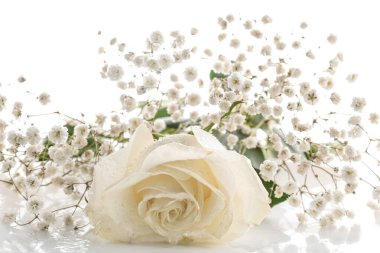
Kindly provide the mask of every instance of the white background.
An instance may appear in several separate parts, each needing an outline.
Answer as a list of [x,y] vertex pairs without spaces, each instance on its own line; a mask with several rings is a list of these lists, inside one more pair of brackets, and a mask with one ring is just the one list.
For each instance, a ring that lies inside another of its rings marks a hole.
[[[259,18],[266,14],[270,15],[278,25],[297,27],[301,21],[307,21],[314,32],[324,39],[331,31],[338,36],[339,50],[345,52],[345,66],[360,75],[358,81],[343,88],[347,95],[365,96],[368,100],[368,107],[375,110],[379,108],[380,75],[379,77],[380,45],[379,26],[380,20],[378,1],[230,1],[109,1],[0,1],[0,84],[0,95],[3,91],[12,92],[15,100],[27,100],[36,96],[25,95],[24,91],[29,90],[37,95],[44,90],[51,94],[53,102],[48,110],[59,110],[68,114],[106,112],[120,106],[115,85],[101,79],[99,73],[103,60],[97,53],[98,48],[104,41],[97,34],[100,29],[106,40],[116,36],[123,39],[129,45],[136,45],[142,42],[151,31],[158,30],[166,31],[177,30],[187,31],[194,26],[206,32],[211,29],[217,29],[216,20],[218,16],[224,16],[231,13],[244,18]],[[19,84],[16,79],[21,75],[25,76],[27,80],[24,84]]]
[[[253,18],[259,19],[265,14],[272,16],[277,27],[298,28],[300,21],[307,21],[312,32],[319,38],[325,38],[332,32],[338,35],[338,50],[344,52],[346,67],[359,74],[359,78],[355,85],[347,85],[343,90],[367,97],[371,108],[378,107],[380,43],[378,28],[380,17],[377,12],[377,1],[197,1],[144,1],[7,1],[1,0],[0,5],[0,81],[4,87],[10,84],[11,91],[28,90],[38,95],[41,91],[48,91],[53,99],[52,110],[58,109],[70,114],[79,112],[91,113],[119,108],[115,85],[101,80],[99,73],[103,60],[97,53],[98,48],[111,38],[116,37],[126,42],[127,47],[143,43],[150,31],[159,30],[166,32],[177,30],[188,32],[191,27],[198,27],[205,35],[208,31],[217,29],[216,18],[231,13],[244,19]],[[23,85],[18,84],[16,80],[22,74],[28,81]],[[101,37],[96,34],[99,30],[103,32]]]

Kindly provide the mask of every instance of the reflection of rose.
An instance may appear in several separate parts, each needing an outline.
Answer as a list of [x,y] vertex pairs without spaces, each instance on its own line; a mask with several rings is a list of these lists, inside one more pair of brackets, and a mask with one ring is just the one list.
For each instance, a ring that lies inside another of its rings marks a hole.
[[241,235],[252,225],[260,223],[270,210],[266,191],[247,158],[233,151],[226,150],[224,146],[212,135],[202,130],[193,128],[194,135],[182,134],[170,136],[154,142],[151,133],[143,123],[135,132],[126,148],[118,151],[99,162],[95,169],[92,194],[89,201],[88,214],[97,234],[106,239],[114,241],[167,241],[171,243],[184,242],[218,242],[229,240]]

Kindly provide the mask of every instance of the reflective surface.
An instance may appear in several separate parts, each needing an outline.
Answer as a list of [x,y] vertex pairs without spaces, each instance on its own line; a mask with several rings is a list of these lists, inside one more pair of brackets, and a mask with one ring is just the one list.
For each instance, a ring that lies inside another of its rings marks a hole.
[[376,242],[379,238],[380,232],[380,216],[374,216],[372,211],[362,207],[353,221],[348,220],[342,225],[333,230],[319,231],[317,224],[302,228],[297,228],[297,223],[294,214],[294,209],[285,204],[275,207],[270,215],[261,226],[252,229],[243,237],[227,245],[216,247],[184,246],[175,246],[164,244],[135,245],[131,244],[114,244],[105,242],[93,236],[91,231],[87,232],[82,231],[78,234],[71,231],[63,231],[54,233],[34,231],[30,229],[20,229],[10,228],[4,225],[0,225],[0,253],[6,253],[10,252],[15,253],[99,253],[150,252],[154,251],[179,253],[184,252],[216,252],[220,253],[227,252],[280,252],[284,253],[305,252],[310,253],[341,252],[357,252],[362,249],[366,249],[366,252],[376,252]]

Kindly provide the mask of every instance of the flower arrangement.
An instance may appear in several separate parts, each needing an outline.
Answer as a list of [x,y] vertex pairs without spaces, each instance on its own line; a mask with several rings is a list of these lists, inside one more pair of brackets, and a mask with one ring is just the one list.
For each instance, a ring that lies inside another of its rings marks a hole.
[[[355,73],[339,73],[340,67],[343,63],[343,54],[334,48],[338,38],[332,34],[323,39],[326,55],[318,52],[322,49],[306,40],[307,23],[302,22],[295,33],[283,35],[267,33],[267,27],[273,25],[271,17],[265,15],[259,20],[245,20],[230,15],[218,19],[219,33],[216,46],[190,45],[201,31],[193,27],[186,37],[181,31],[173,31],[167,36],[156,30],[146,40],[146,47],[140,52],[129,51],[127,45],[116,38],[111,39],[108,46],[99,47],[99,54],[104,57],[119,56],[118,64],[106,61],[100,72],[102,78],[115,84],[123,92],[120,96],[121,110],[116,110],[110,115],[97,114],[95,122],[88,122],[57,111],[52,113],[65,119],[65,124],[52,126],[47,134],[27,121],[35,115],[27,115],[21,101],[9,106],[6,94],[0,94],[0,111],[10,110],[13,118],[8,121],[0,120],[0,153],[1,169],[0,182],[8,191],[17,193],[16,205],[3,212],[3,221],[13,226],[35,226],[41,230],[52,230],[61,226],[77,229],[93,227],[96,234],[109,240],[121,241],[214,242],[224,241],[238,237],[251,225],[258,225],[274,205],[285,202],[299,209],[295,214],[301,224],[306,224],[311,220],[318,221],[321,227],[332,226],[341,219],[353,217],[353,213],[344,206],[345,195],[354,194],[360,184],[372,190],[368,206],[376,211],[380,210],[379,158],[380,138],[377,131],[365,126],[379,123],[379,114],[366,112],[366,98],[354,96],[348,100],[335,91],[335,87],[345,82],[354,83],[359,76]],[[43,106],[50,102],[50,94],[42,93],[36,98]],[[13,129],[13,121],[24,122],[25,129]],[[25,77],[19,77],[18,82],[25,82]]]

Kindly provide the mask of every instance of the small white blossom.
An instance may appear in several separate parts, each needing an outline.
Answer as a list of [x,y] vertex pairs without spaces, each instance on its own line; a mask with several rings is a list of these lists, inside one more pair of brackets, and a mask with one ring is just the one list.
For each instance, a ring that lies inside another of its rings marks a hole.
[[376,113],[371,113],[369,117],[370,122],[373,124],[378,124],[380,120],[380,116]]
[[330,34],[327,38],[327,41],[331,44],[335,44],[337,40],[337,38],[334,34]]
[[174,60],[173,60],[172,56],[171,56],[167,54],[162,54],[164,55],[161,55],[158,62],[161,69],[167,69],[173,64]]
[[301,202],[300,198],[293,194],[294,195],[292,195],[288,198],[288,202],[291,206],[296,207],[300,206]]
[[243,85],[243,80],[240,74],[236,72],[233,72],[227,79],[227,86],[232,90],[241,90]]
[[87,138],[88,135],[90,131],[89,128],[89,126],[85,124],[79,124],[74,127],[74,134],[79,137]]
[[200,104],[201,102],[201,96],[197,93],[191,93],[187,96],[186,100],[187,104],[191,106],[196,106]]
[[143,87],[146,89],[150,89],[157,88],[158,84],[158,79],[157,81],[156,77],[151,74],[146,76],[143,79]]
[[43,206],[43,202],[39,199],[35,198],[30,198],[32,199],[29,199],[26,206],[28,211],[29,211],[35,214],[38,214],[40,210],[41,210]]
[[298,188],[296,183],[292,181],[289,181],[289,182],[282,186],[283,191],[288,194],[293,194],[297,192]]
[[354,97],[352,101],[351,106],[354,110],[359,112],[363,110],[362,109],[366,106],[366,102],[365,98]]
[[305,175],[311,168],[311,162],[309,160],[305,160],[301,162],[300,162],[297,167],[297,173],[299,173],[301,175]]
[[31,127],[29,127],[26,132],[26,137],[28,141],[31,145],[35,145],[39,143],[41,139],[39,132],[39,129],[33,126]]
[[278,155],[278,157],[279,159],[284,161],[290,158],[291,154],[291,153],[288,147],[285,147],[281,149]]
[[341,100],[340,95],[334,92],[333,92],[330,97],[331,102],[335,105],[339,104]]
[[136,99],[130,96],[124,94],[120,96],[120,99],[123,109],[129,112],[134,111],[132,110],[136,109],[137,105]]
[[3,161],[2,164],[1,168],[2,172],[5,172],[3,173],[10,171],[16,164],[16,162],[12,159],[7,159]]
[[59,126],[57,125],[58,126],[53,126],[49,133],[48,134],[48,138],[52,143],[57,144],[61,144],[66,142],[68,137],[68,131],[66,127]]
[[248,137],[244,139],[243,139],[242,143],[244,144],[247,149],[249,149],[256,148],[258,144],[258,142],[256,138],[252,136],[250,136]]
[[358,176],[357,172],[353,167],[349,166],[345,166],[342,168],[341,175],[342,179],[347,183],[356,184],[358,180]]
[[7,139],[10,144],[16,146],[25,145],[27,142],[27,138],[19,132],[11,131],[8,134],[8,135]]
[[227,137],[227,145],[230,149],[234,149],[233,148],[237,143],[239,139],[237,136],[233,134],[229,134]]
[[155,132],[159,132],[163,131],[166,127],[166,124],[164,120],[162,119],[156,119],[153,124],[153,129]]
[[121,66],[117,65],[110,65],[108,69],[107,75],[111,81],[118,81],[123,77],[124,73],[124,72]]
[[167,92],[167,96],[169,100],[175,100],[179,98],[180,96],[179,90],[176,88],[170,88]]
[[189,81],[189,82],[193,81],[197,78],[198,74],[198,72],[196,68],[192,67],[187,67],[186,69],[185,67],[184,74],[185,80]]
[[44,92],[42,93],[38,96],[38,98],[39,102],[43,105],[45,105],[49,103],[50,103],[50,95],[48,93]]
[[260,175],[265,177],[269,180],[271,180],[276,172],[277,172],[278,168],[277,163],[273,161],[269,160],[265,160],[260,166],[259,168],[260,172]]
[[354,73],[352,73],[348,75],[346,79],[347,81],[351,83],[356,81],[358,77],[358,74]]

